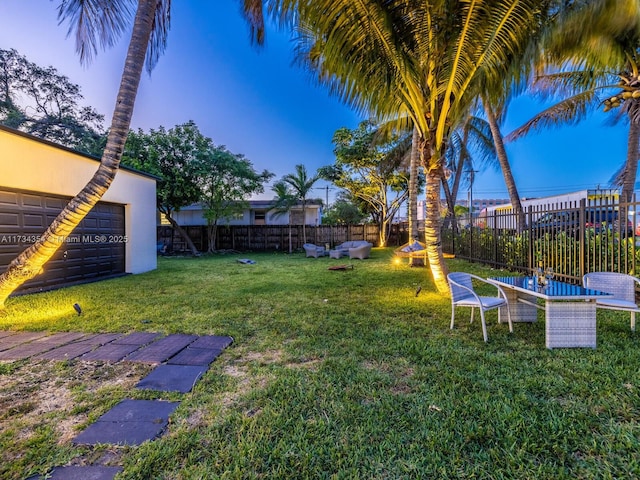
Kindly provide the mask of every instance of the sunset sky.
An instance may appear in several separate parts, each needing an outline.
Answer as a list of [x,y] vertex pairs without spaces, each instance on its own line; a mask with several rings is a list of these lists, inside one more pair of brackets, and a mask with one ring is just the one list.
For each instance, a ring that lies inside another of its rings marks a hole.
[[[250,45],[248,30],[239,13],[239,0],[191,0],[173,2],[172,21],[167,50],[150,77],[145,74],[139,90],[132,127],[146,130],[162,126],[169,128],[193,119],[204,134],[233,152],[244,154],[258,170],[267,169],[276,174],[275,180],[294,170],[294,165],[301,163],[311,172],[334,161],[332,135],[340,127],[355,128],[361,118],[315,83],[311,75],[292,64],[293,56],[289,35],[268,28],[266,47],[258,49]],[[606,115],[598,114],[580,125],[532,135],[507,146],[516,182],[522,197],[537,197],[607,186],[612,175],[625,160],[627,127],[623,124],[612,127],[605,124]],[[81,66],[71,38],[66,38],[67,26],[57,24],[57,1],[39,0],[1,0],[0,5],[0,49],[12,48],[41,66],[53,66],[81,87],[86,103],[110,120],[128,41],[124,36],[116,47],[99,55],[88,68]],[[488,169],[477,174],[473,190],[474,198],[508,198],[501,173]],[[507,133],[530,117],[541,106],[529,99],[519,99],[512,103],[503,133]],[[314,196],[325,199],[325,184],[319,184]],[[268,186],[263,198],[272,198],[273,194]],[[336,189],[330,189],[328,198],[331,202]],[[466,198],[467,189],[460,196]]]

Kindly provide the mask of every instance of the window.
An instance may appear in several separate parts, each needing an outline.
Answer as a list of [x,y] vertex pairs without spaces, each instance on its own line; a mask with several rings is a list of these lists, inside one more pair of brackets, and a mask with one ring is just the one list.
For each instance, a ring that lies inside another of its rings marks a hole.
[[256,211],[254,214],[254,224],[257,225],[265,225],[266,213],[265,211]]

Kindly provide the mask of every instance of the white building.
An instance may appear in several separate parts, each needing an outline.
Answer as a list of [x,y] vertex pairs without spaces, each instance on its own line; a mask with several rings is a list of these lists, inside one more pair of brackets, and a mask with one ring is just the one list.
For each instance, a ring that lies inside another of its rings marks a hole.
[[[155,269],[157,265],[156,246],[156,177],[121,167],[109,189],[100,201],[68,238],[61,240],[61,247],[46,265],[42,274],[25,284],[25,288],[42,289],[129,273],[140,273]],[[0,125],[0,273],[5,270],[9,262],[43,232],[73,196],[80,192],[98,169],[99,159]]]
[[[291,218],[291,225],[309,225],[313,226],[321,225],[322,215],[322,205],[317,201],[308,201],[305,207],[304,221],[301,203],[293,207],[290,212],[278,213],[274,208],[274,200],[248,200],[248,207],[240,214],[233,218],[219,222],[219,225],[288,225]],[[172,218],[181,226],[196,226],[207,225],[202,206],[197,203],[183,208],[179,211],[172,214]],[[162,224],[168,224],[165,218],[160,218]]]

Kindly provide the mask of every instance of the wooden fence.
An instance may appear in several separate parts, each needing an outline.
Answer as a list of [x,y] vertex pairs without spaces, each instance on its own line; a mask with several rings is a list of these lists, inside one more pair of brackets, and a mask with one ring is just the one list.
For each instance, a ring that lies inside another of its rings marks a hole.
[[[304,242],[303,225],[252,225],[248,226],[218,226],[215,250],[232,250],[244,252],[253,251],[289,251],[289,241],[293,251],[300,251]],[[337,225],[305,226],[306,242],[321,245],[327,245],[331,248],[346,241],[359,240],[364,240],[378,246],[379,242],[379,226],[372,224],[361,224],[357,225]],[[157,232],[158,243],[166,246],[168,251],[175,253],[187,252],[188,248],[183,238],[169,226],[159,226]],[[206,251],[208,246],[207,226],[185,226],[184,228],[200,252]],[[391,233],[387,245],[392,246],[400,245],[406,242],[408,237],[406,224],[394,224],[391,228]]]

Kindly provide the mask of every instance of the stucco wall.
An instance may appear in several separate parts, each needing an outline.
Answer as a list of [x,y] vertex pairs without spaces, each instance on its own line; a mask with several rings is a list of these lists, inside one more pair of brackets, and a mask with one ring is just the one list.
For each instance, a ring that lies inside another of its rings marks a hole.
[[[83,188],[97,170],[99,163],[94,159],[12,132],[0,128],[0,185],[6,187],[69,196],[74,196]],[[121,169],[102,200],[125,205],[125,214],[127,242],[125,247],[126,253],[126,262],[125,269],[127,273],[140,273],[155,269],[157,265],[156,244],[156,181],[152,178]]]

